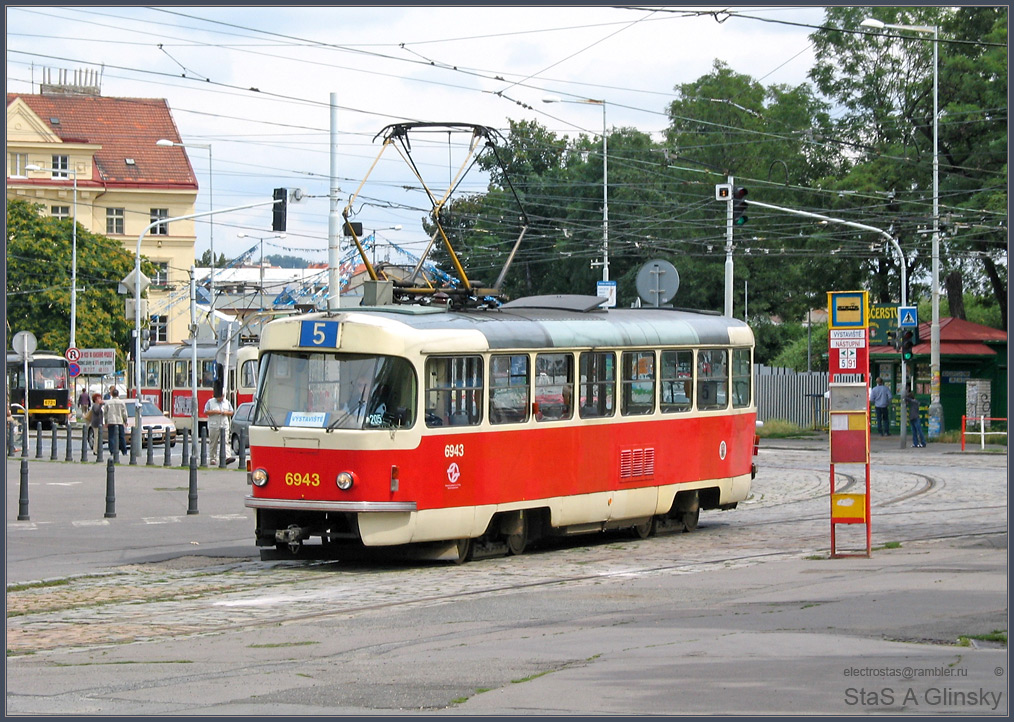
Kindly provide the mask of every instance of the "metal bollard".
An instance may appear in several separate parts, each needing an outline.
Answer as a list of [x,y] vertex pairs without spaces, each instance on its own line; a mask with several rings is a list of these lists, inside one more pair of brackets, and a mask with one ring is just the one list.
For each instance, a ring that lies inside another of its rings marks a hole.
[[219,438],[219,451],[218,449],[219,465],[220,468],[226,468],[228,456],[227,453],[227,431],[224,427],[221,431]]
[[247,450],[248,442],[248,430],[245,428],[241,428],[239,436],[238,470],[244,470],[246,463]]
[[57,460],[57,448],[58,430],[57,425],[54,421],[51,425],[51,453],[50,460]]
[[150,466],[153,465],[153,428],[149,426],[145,427],[146,433],[145,443],[146,445],[146,465]]
[[103,459],[104,448],[103,439],[103,426],[101,425],[96,428],[95,440],[96,444],[96,462],[102,463]]
[[189,473],[188,508],[187,515],[195,515],[199,513],[197,503],[198,499],[197,488],[197,456],[192,454],[190,458]]
[[119,463],[120,448],[119,445],[120,434],[124,431],[123,426],[117,425],[110,426],[109,433],[110,455],[113,463]]
[[110,458],[107,463],[106,480],[106,493],[105,502],[106,502],[104,518],[116,518],[115,505],[115,470],[114,459]]
[[189,456],[189,443],[188,439],[189,435],[189,428],[182,428],[182,440],[181,463],[182,466],[188,466]]
[[87,424],[82,427],[81,452],[80,462],[87,462],[88,442],[88,433],[91,427]]
[[73,461],[72,442],[72,428],[69,422],[66,426],[66,437],[65,460],[69,462]]
[[36,458],[41,460],[42,456],[42,421],[36,423]]
[[[138,423],[131,436],[131,442],[129,445],[129,465],[137,465],[141,446],[141,434],[143,434],[143,430],[140,430],[140,426]],[[121,429],[121,433],[125,434],[126,426],[125,424]]]
[[23,457],[21,461],[20,476],[19,511],[17,520],[29,520],[29,503],[28,480],[29,473],[28,466],[28,460]]
[[164,453],[163,466],[167,467],[171,466],[171,448],[172,450],[170,435],[169,431],[167,430],[164,436]]
[[200,465],[202,467],[207,467],[208,455],[208,451],[207,447],[208,443],[208,430],[206,426],[200,428],[200,442],[201,446]]

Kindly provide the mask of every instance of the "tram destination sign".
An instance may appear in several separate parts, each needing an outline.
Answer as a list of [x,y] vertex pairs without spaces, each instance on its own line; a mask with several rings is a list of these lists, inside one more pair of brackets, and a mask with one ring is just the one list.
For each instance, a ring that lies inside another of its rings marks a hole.
[[115,374],[116,366],[116,352],[115,348],[101,349],[85,349],[79,349],[79,357],[76,362],[80,369],[80,374],[88,376],[102,376]]

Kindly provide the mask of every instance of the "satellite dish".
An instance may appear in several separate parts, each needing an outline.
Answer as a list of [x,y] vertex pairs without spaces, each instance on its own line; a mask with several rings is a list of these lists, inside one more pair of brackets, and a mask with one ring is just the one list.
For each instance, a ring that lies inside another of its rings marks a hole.
[[670,262],[658,259],[647,262],[640,270],[636,278],[636,289],[641,300],[648,305],[656,307],[669,303],[678,291],[680,279],[677,270]]

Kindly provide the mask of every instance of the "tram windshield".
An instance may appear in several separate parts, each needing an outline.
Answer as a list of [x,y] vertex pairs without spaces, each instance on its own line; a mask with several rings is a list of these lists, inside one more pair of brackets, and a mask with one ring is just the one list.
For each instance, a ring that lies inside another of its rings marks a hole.
[[275,352],[265,352],[261,358],[256,407],[252,422],[254,426],[323,428],[327,430],[346,429],[397,428],[413,426],[416,416],[417,379],[411,364],[405,359],[396,357],[325,353]]

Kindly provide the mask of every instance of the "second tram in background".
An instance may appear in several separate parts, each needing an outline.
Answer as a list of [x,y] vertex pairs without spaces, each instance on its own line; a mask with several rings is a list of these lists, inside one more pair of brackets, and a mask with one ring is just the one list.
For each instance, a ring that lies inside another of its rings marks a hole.
[[[190,344],[157,344],[142,353],[142,382],[140,386],[142,398],[154,402],[161,411],[174,420],[178,428],[190,428],[192,423],[191,401],[193,397],[192,357],[193,351]],[[228,396],[234,407],[252,400],[257,377],[257,346],[241,346],[230,360],[226,387]],[[225,380],[223,366],[217,359],[221,357],[216,344],[197,344],[197,401],[198,423],[202,425],[207,422],[203,407],[212,396],[215,385]],[[128,387],[134,389],[134,367],[132,363],[128,369],[129,376]]]
[[541,537],[627,528],[642,538],[664,528],[689,531],[697,527],[700,509],[731,510],[750,493],[757,442],[752,362],[754,337],[746,323],[727,317],[667,309],[600,309],[601,297],[563,296],[519,299],[496,309],[459,311],[421,306],[362,308],[276,320],[262,329],[257,399],[249,435],[251,492],[245,503],[256,510],[256,542],[268,559],[278,551],[340,557],[364,548],[409,545],[424,555],[464,561],[473,556],[520,552]]
[[6,359],[8,400],[8,404],[17,404],[28,410],[30,429],[35,428],[36,422],[41,422],[46,429],[52,424],[66,425],[70,416],[69,382],[69,362],[62,356],[50,351],[36,351],[28,363],[28,382],[26,386],[24,361],[19,360],[19,355],[8,352]]

